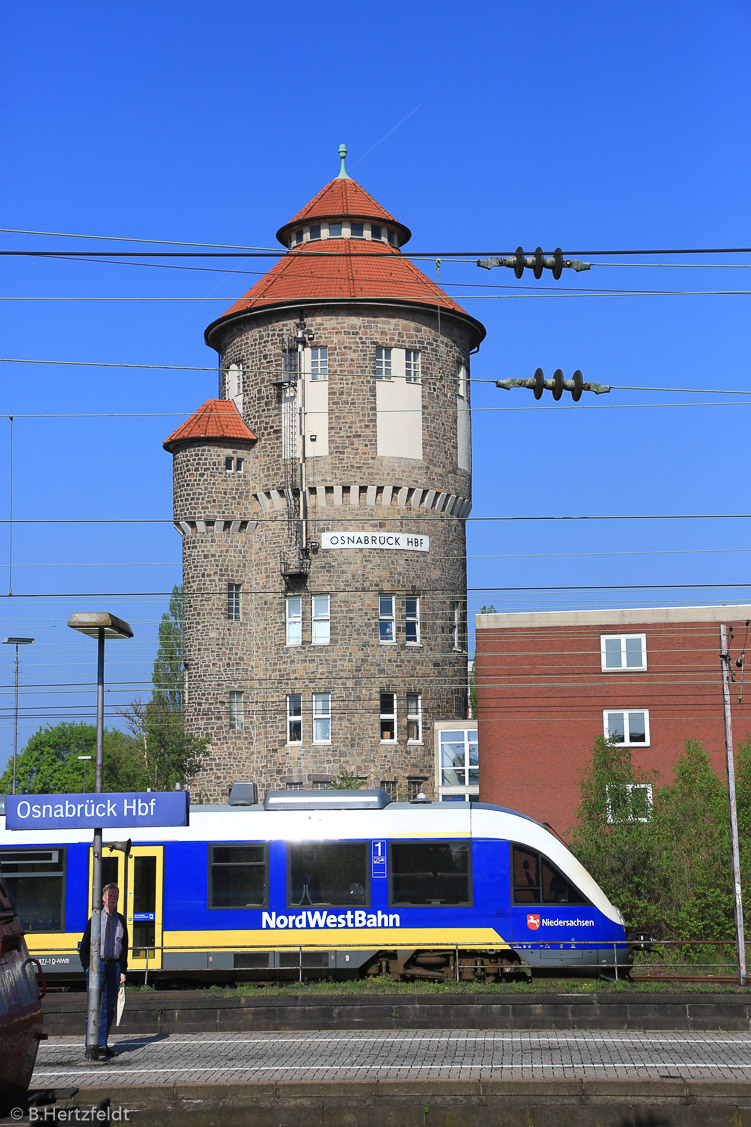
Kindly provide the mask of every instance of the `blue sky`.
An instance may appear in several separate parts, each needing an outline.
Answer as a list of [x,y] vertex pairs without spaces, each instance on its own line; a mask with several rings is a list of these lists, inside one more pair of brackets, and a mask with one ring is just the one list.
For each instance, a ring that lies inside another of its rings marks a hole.
[[[49,3],[32,1],[3,7],[1,61],[3,177],[0,246],[7,250],[124,250],[129,244],[84,240],[83,234],[274,248],[274,232],[338,172],[338,143],[348,144],[348,172],[414,233],[407,251],[468,252],[466,263],[441,261],[440,283],[487,326],[488,336],[472,365],[473,380],[526,378],[539,366],[618,386],[608,397],[585,396],[579,406],[473,384],[474,508],[468,527],[471,613],[487,602],[505,610],[749,601],[747,520],[499,521],[510,516],[718,514],[746,511],[747,332],[751,255],[592,255],[593,270],[555,281],[477,269],[472,256],[561,245],[567,252],[749,247],[749,41],[751,4],[738,3],[471,3],[294,4]],[[132,622],[136,638],[108,652],[108,723],[118,705],[147,694],[158,621],[180,572],[180,540],[171,526],[171,460],[160,444],[217,386],[214,362],[202,329],[268,268],[268,260],[194,261],[204,271],[5,256],[1,260],[2,357],[67,364],[0,363],[0,516],[9,518],[9,415],[13,415],[14,518],[13,545],[13,598],[8,598],[8,524],[0,526],[1,632],[37,638],[22,654],[19,746],[43,723],[93,717],[94,645],[65,627],[71,610],[108,609]],[[12,750],[13,650],[0,649],[0,765]],[[74,523],[149,517],[162,523]],[[76,239],[12,232],[70,232]],[[84,367],[82,360],[137,367]],[[714,392],[634,391],[636,387]]]

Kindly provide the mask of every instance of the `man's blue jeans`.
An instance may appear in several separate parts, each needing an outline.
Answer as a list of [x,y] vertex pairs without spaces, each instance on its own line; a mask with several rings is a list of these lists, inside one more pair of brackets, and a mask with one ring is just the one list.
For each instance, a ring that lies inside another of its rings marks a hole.
[[[120,961],[110,962],[100,959],[100,972],[101,1002],[98,1038],[98,1044],[100,1048],[106,1047],[110,1029],[114,1018],[120,982]],[[88,992],[89,978],[89,973],[87,970],[86,979]],[[86,1043],[88,1048],[88,1039]]]

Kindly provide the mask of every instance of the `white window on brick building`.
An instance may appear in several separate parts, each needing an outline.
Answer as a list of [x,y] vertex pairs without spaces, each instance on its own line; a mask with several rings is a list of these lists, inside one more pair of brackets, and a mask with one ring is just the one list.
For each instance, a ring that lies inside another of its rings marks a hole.
[[326,380],[328,376],[328,346],[310,347],[310,376],[312,381]]
[[626,634],[624,635],[601,635],[601,667],[603,672],[618,671],[642,671],[647,669],[646,650],[646,634]]
[[225,470],[228,472],[243,472],[244,466],[244,459],[241,457],[233,457],[229,456],[224,459]]
[[229,696],[229,726],[230,730],[244,730],[244,695],[242,691],[230,691]]
[[288,596],[285,601],[286,615],[286,645],[291,646],[300,645],[302,642],[302,596]]
[[407,693],[407,739],[409,743],[422,743],[422,726],[421,695],[418,693]]
[[417,596],[406,596],[405,601],[405,618],[406,644],[416,646],[420,645],[420,598]]
[[392,349],[389,347],[376,346],[376,378],[382,380],[392,380]]
[[479,762],[477,729],[457,727],[453,729],[445,729],[439,733],[439,801],[466,801],[479,795]]
[[395,631],[395,596],[391,595],[379,594],[379,643],[384,644],[395,644],[396,640]]
[[286,701],[287,725],[287,744],[298,744],[302,742],[302,696],[298,693],[287,694]]
[[652,810],[652,784],[608,784],[606,788],[607,808],[607,819],[608,823],[631,822],[647,822],[651,818]]
[[459,601],[453,599],[450,604],[451,612],[452,643],[454,651],[462,651],[461,616],[461,607]]
[[241,584],[235,583],[228,583],[227,588],[227,619],[230,621],[240,621],[241,617]]
[[380,738],[382,742],[396,742],[396,694],[392,692],[380,692]]
[[243,369],[241,365],[235,364],[231,364],[225,373],[225,398],[234,402],[238,410],[242,413],[243,405]]
[[421,355],[419,351],[406,349],[405,352],[405,378],[407,383],[419,383],[421,378]]
[[313,595],[311,600],[312,622],[312,644],[317,645],[328,645],[330,641],[330,596],[326,594]]
[[331,693],[313,693],[313,743],[331,743]]
[[605,738],[612,740],[617,746],[650,746],[649,715],[648,710],[603,710],[603,725]]

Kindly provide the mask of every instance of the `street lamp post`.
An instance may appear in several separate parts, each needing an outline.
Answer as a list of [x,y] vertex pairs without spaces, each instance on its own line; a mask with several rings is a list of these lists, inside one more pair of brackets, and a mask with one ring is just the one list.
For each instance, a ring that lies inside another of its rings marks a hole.
[[87,762],[92,760],[92,755],[77,755],[78,760],[83,762],[83,792],[85,795],[87,791],[86,782],[86,770]]
[[14,718],[14,738],[12,794],[16,795],[17,775],[17,755],[18,733],[18,700],[19,678],[19,646],[32,644],[35,638],[27,637],[10,636],[3,639],[3,644],[15,645],[15,695]]
[[[100,1014],[101,992],[100,958],[101,942],[102,862],[102,827],[94,828],[92,870],[92,917],[87,1008],[87,1036],[86,1059],[96,1059],[98,1055],[98,1026]],[[104,651],[105,639],[131,638],[134,632],[126,622],[106,612],[84,612],[71,614],[67,626],[98,640],[97,669],[97,717],[96,726],[95,793],[101,793],[103,789],[104,678]]]

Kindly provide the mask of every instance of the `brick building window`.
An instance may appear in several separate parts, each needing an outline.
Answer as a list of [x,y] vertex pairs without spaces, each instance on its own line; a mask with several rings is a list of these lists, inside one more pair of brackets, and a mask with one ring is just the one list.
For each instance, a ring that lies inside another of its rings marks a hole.
[[649,714],[648,710],[604,710],[603,715],[603,724],[605,737],[614,741],[617,746],[650,746]]
[[230,691],[229,696],[229,726],[230,730],[244,730],[244,695],[242,691]]
[[241,584],[233,583],[228,583],[227,590],[227,619],[230,621],[240,621],[241,615]]
[[383,380],[392,380],[392,349],[386,347],[376,346],[376,378]]
[[632,670],[647,670],[646,653],[646,634],[632,634],[630,635],[601,635],[601,671]]
[[395,644],[396,640],[395,633],[395,596],[379,594],[379,643],[386,644]]
[[290,596],[285,599],[286,621],[286,646],[300,645],[302,642],[302,596]]
[[302,742],[302,699],[301,694],[297,693],[287,694],[286,700],[287,720],[287,744],[297,744]]
[[303,789],[303,783],[300,781],[296,781],[290,782],[289,780],[286,784],[286,790],[291,791],[298,791]]
[[407,693],[407,739],[409,743],[422,743],[422,729],[421,696],[419,693]]
[[420,599],[416,596],[407,596],[405,600],[405,618],[406,644],[416,646],[420,645]]
[[652,808],[652,784],[610,784],[606,786],[607,809],[607,819],[608,823],[627,822],[647,822],[651,818]]
[[391,780],[380,780],[380,789],[385,790],[392,802],[397,800],[397,780],[393,779]]
[[468,385],[467,370],[466,366],[462,364],[459,368],[457,379],[457,395],[461,398],[466,399],[468,394]]
[[408,801],[413,801],[423,792],[425,780],[424,778],[410,778],[407,783]]
[[244,460],[241,456],[236,458],[230,457],[225,457],[225,470],[228,472],[243,472],[244,466]]
[[331,693],[313,693],[313,743],[331,743]]
[[405,352],[405,378],[407,383],[419,383],[421,378],[421,359],[419,351],[406,349]]
[[330,641],[330,596],[326,594],[312,595],[312,644],[317,645],[328,645]]
[[479,762],[477,728],[455,728],[441,731],[439,735],[439,796],[441,801],[465,801],[479,795]]
[[327,346],[321,346],[310,348],[310,366],[311,380],[316,381],[323,381],[327,380],[328,372],[328,350]]
[[396,694],[392,692],[380,692],[380,738],[382,742],[396,742]]

